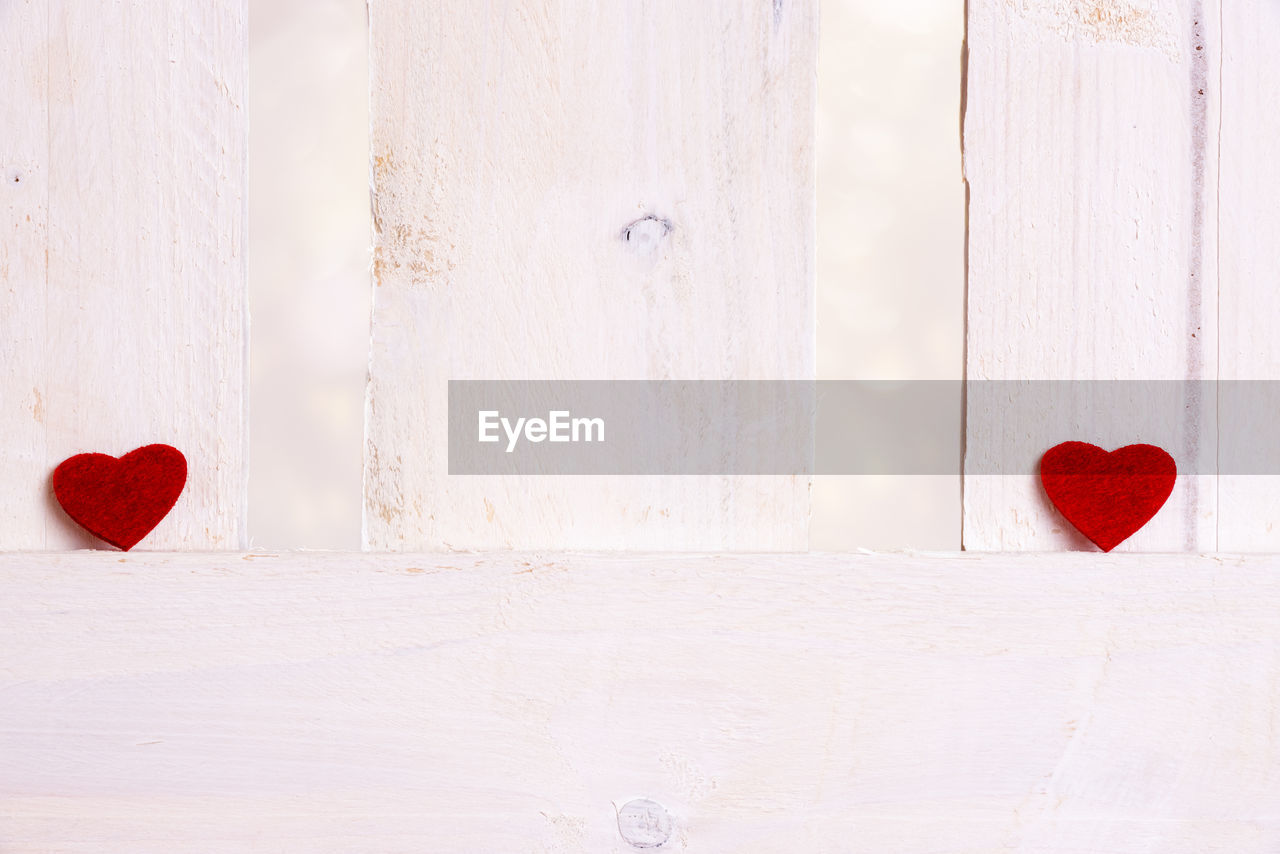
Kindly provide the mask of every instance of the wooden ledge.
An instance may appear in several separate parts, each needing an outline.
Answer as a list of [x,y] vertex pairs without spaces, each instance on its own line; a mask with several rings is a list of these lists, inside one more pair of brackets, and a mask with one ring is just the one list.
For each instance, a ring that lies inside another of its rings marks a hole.
[[789,555],[177,553],[0,554],[0,851],[214,851],[473,852],[628,851],[669,824],[668,851],[954,851],[1263,852],[1280,845],[1280,557],[1110,554],[793,554]]

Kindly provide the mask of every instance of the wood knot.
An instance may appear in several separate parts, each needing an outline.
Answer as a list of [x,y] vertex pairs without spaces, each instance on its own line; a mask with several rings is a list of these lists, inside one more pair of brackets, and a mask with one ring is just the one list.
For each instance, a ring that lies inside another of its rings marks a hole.
[[674,230],[674,226],[670,220],[652,215],[647,215],[630,223],[623,228],[619,236],[622,241],[635,251],[643,253],[654,252],[664,237]]
[[662,805],[649,799],[636,799],[628,802],[618,810],[618,825],[621,835],[628,844],[635,848],[659,848],[670,838],[672,830],[672,821],[670,815]]

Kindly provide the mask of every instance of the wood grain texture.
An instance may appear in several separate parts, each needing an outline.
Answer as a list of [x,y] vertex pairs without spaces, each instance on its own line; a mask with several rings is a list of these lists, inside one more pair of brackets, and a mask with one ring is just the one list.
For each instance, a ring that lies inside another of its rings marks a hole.
[[154,441],[174,444],[191,460],[191,479],[174,512],[143,545],[155,548],[242,548],[245,477],[244,147],[245,1],[227,0],[179,6],[136,0],[103,5],[68,0],[0,4],[0,76],[6,93],[0,105],[0,173],[0,230],[0,398],[6,402],[0,417],[0,549],[61,549],[91,542],[63,516],[51,499],[47,478],[57,462],[77,452],[98,451],[117,455]]
[[0,81],[4,82],[5,95],[0,98],[0,164],[0,438],[0,548],[44,548],[50,508],[46,499],[50,470],[46,448],[46,279],[48,254],[49,148],[48,46],[49,4],[40,0],[0,4]]
[[1233,422],[1222,426],[1231,432],[1230,446],[1223,451],[1228,466],[1219,481],[1219,548],[1243,551],[1280,551],[1280,477],[1248,473],[1252,466],[1231,465],[1230,461],[1246,462],[1252,450],[1272,443],[1280,395],[1243,382],[1280,380],[1280,348],[1276,327],[1280,255],[1280,167],[1274,141],[1280,137],[1280,110],[1276,109],[1276,82],[1280,64],[1273,48],[1280,33],[1280,7],[1264,0],[1240,0],[1222,5],[1222,86],[1220,184],[1221,188],[1220,243],[1221,378],[1227,382],[1222,390],[1244,405],[1227,405]]
[[470,15],[443,4],[374,0],[370,3],[375,252],[373,337],[367,423],[364,538],[371,549],[554,547],[791,549],[807,545],[807,477],[446,478],[446,394],[448,379],[808,379],[814,377],[814,119],[817,17],[815,0],[686,3],[664,0],[602,8],[583,0],[513,0]]
[[674,822],[667,850],[730,852],[1145,852],[1263,854],[1280,846],[1277,672],[1280,666],[1280,558],[1176,555],[578,555],[104,554],[0,555],[0,849],[7,852],[438,851],[622,852],[614,809],[637,797],[662,803]]
[[[968,380],[1211,380],[1217,378],[1217,134],[1220,48],[1217,0],[973,0],[969,2],[965,170],[970,189],[967,374]],[[1080,540],[1046,503],[1034,475],[992,476],[969,472],[965,476],[964,545],[972,549],[1034,550],[1079,547]],[[1216,478],[1210,474],[1181,477],[1167,506],[1121,550],[1210,550],[1216,547]],[[1086,408],[1009,416],[1005,423],[1009,435],[1043,437],[1043,449],[1070,438],[1112,447],[1144,441],[1142,435],[1094,435],[1088,428],[1092,414]],[[1181,432],[1190,448],[1214,449],[1213,400],[1200,399],[1192,386]],[[969,410],[969,425],[995,423],[998,413]],[[1035,459],[1008,461],[1034,471]]]

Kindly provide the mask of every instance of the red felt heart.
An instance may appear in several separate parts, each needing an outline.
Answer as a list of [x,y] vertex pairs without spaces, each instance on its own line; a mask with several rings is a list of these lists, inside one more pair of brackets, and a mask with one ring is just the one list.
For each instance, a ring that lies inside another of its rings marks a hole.
[[1110,452],[1089,443],[1073,441],[1060,444],[1047,451],[1042,458],[1040,468],[1041,480],[1048,497],[1059,511],[1073,526],[1104,551],[1110,551],[1145,525],[1167,500],[1176,482],[1176,464],[1173,458],[1161,448],[1147,444],[1129,445]]
[[92,534],[126,552],[146,536],[171,510],[183,490],[187,475],[187,463],[183,453],[166,444],[151,444],[137,449],[119,458],[99,453],[80,454],[69,458],[57,466],[51,479],[55,496],[67,515]]

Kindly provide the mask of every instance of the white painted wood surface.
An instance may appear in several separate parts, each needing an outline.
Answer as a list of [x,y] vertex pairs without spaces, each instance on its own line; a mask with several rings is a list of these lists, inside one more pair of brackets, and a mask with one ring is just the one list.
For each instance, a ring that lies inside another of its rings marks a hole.
[[174,6],[131,0],[104,5],[64,0],[15,0],[0,5],[0,232],[0,512],[0,549],[61,549],[90,543],[52,502],[47,479],[56,463],[77,452],[123,453],[151,442],[171,442],[190,459],[190,482],[176,509],[146,541],[147,547],[218,549],[244,546],[245,439],[244,182],[245,0],[222,0]]
[[814,118],[817,14],[814,0],[655,2],[601,7],[583,0],[519,0],[472,15],[446,4],[375,0],[370,3],[375,242],[373,339],[368,404],[364,522],[366,548],[397,550],[452,548],[688,548],[793,549],[807,546],[808,480],[800,477],[446,478],[446,392],[449,379],[806,379],[814,377]]
[[[1280,163],[1276,158],[1275,141],[1280,138],[1280,113],[1276,98],[1276,82],[1280,77],[1280,59],[1273,48],[1280,37],[1280,5],[1264,0],[1236,0],[1222,5],[1222,84],[1220,184],[1220,247],[1221,379],[1228,381],[1280,380],[1280,346],[1276,332],[1280,276]],[[1272,442],[1276,413],[1280,408],[1280,394],[1258,395],[1256,387],[1243,392],[1251,395],[1248,406],[1228,406],[1234,422],[1222,426],[1232,432],[1231,447],[1224,452],[1229,472],[1220,476],[1218,548],[1225,550],[1280,552],[1280,477],[1242,473],[1239,465],[1230,465],[1237,451]],[[1239,385],[1225,393],[1241,394]]]
[[588,555],[130,554],[0,555],[0,850],[8,852],[217,852],[624,851],[614,809],[637,797],[662,803],[674,822],[668,851],[903,852],[969,851],[1262,854],[1280,846],[1280,750],[1274,673],[1280,665],[1280,558],[1174,555]]
[[[1218,0],[1156,0],[1150,3],[1059,0],[970,0],[964,166],[970,189],[967,376],[969,380],[1213,380],[1218,375],[1217,189],[1220,45]],[[967,472],[964,487],[964,546],[979,550],[1064,549],[1085,545],[1046,502],[1035,475],[991,476]],[[1205,475],[1182,477],[1161,513],[1120,550],[1214,550],[1217,520],[1216,477]],[[1008,421],[1010,436],[1044,436],[1044,448],[1074,438],[1110,447],[1144,441],[1142,435],[1079,435],[1091,412],[1039,412]],[[1184,435],[1195,448],[1214,448],[1213,401],[1188,398]],[[968,424],[988,423],[992,413],[969,410]],[[1034,472],[1036,459],[1010,461]]]

